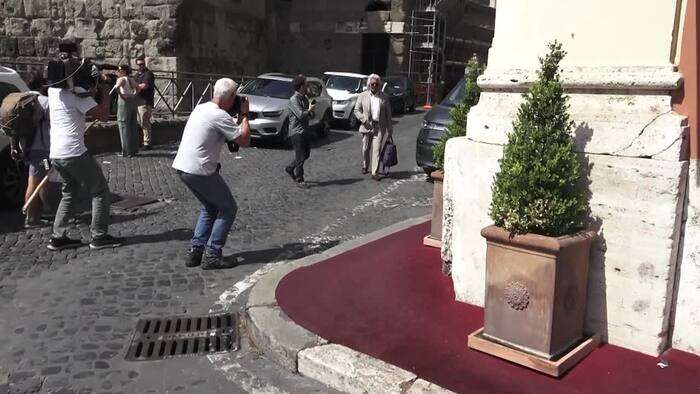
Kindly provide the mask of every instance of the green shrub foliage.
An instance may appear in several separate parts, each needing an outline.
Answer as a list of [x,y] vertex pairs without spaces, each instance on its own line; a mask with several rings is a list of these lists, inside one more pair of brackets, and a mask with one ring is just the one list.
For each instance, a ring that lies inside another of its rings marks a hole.
[[550,236],[558,236],[575,232],[582,228],[588,208],[588,200],[581,182],[582,168],[575,152],[570,134],[573,124],[568,114],[568,97],[564,96],[559,74],[559,63],[566,54],[559,42],[549,43],[549,53],[540,60],[541,68],[538,72],[538,81],[523,95],[525,100],[522,104],[500,161],[500,171],[496,174],[492,190],[493,196],[489,214],[496,224],[514,234],[533,233]]
[[450,110],[450,123],[439,141],[433,148],[433,156],[436,167],[441,169],[444,168],[444,156],[446,144],[450,138],[464,136],[466,135],[466,129],[467,115],[471,107],[477,104],[480,96],[481,91],[477,84],[477,78],[484,72],[484,67],[474,55],[468,62],[465,71],[465,89],[463,101]]

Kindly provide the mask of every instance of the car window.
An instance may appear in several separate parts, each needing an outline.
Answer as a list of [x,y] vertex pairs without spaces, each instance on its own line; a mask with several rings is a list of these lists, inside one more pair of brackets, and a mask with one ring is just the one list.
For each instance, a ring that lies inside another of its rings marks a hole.
[[307,82],[308,97],[313,98],[320,96],[322,92],[322,88],[320,84],[317,82],[310,81],[312,82]]
[[385,91],[390,92],[400,92],[406,90],[405,86],[405,82],[403,80],[394,78],[388,78],[384,81],[385,85]]
[[357,92],[361,89],[363,81],[364,80],[366,84],[366,79],[344,76],[333,75],[329,75],[326,84],[326,88],[331,89],[342,90],[350,92]]
[[247,84],[242,88],[240,93],[258,96],[273,97],[273,98],[288,99],[295,93],[291,81],[284,81],[262,78],[257,78]]
[[16,92],[20,92],[20,89],[19,89],[14,85],[3,82],[0,82],[0,103],[8,94]]
[[453,107],[462,102],[464,98],[465,79],[461,79],[458,83],[450,92],[444,99],[441,104],[448,107]]

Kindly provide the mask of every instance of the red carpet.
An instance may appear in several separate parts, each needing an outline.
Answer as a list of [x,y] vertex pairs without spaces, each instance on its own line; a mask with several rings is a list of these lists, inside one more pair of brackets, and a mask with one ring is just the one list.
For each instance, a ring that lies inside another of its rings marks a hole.
[[700,357],[674,350],[664,355],[671,366],[664,369],[658,368],[656,358],[608,344],[596,350],[562,378],[555,379],[467,348],[467,335],[483,325],[482,308],[455,302],[451,281],[440,273],[439,250],[422,246],[422,237],[429,232],[429,224],[422,224],[337,256],[326,262],[292,272],[283,279],[277,288],[276,296],[280,306],[294,321],[333,343],[344,345],[415,373],[421,378],[461,393],[700,393]]

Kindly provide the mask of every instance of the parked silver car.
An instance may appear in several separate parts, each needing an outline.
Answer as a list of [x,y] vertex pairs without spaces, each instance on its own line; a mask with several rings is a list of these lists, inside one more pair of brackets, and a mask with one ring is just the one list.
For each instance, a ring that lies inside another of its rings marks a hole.
[[[245,84],[240,90],[238,94],[247,97],[250,102],[250,116],[251,138],[261,140],[272,140],[288,144],[288,134],[289,116],[287,108],[289,100],[294,93],[292,82],[294,77],[289,75],[275,73],[261,74],[255,79]],[[317,78],[307,77],[307,96],[311,102],[315,102],[316,108],[316,115],[310,121],[310,126],[316,129],[319,135],[325,135],[331,130],[332,114],[331,106],[332,100],[321,80]]]
[[[0,207],[3,208],[20,206],[23,201],[27,178],[27,171],[25,166],[12,160],[10,156],[10,139],[0,132]],[[28,87],[16,71],[9,68],[0,66],[0,103],[9,93],[29,91]]]
[[333,118],[340,121],[344,121],[349,129],[354,130],[359,127],[359,122],[355,116],[353,110],[359,94],[367,89],[367,75],[361,74],[342,72],[325,72],[323,78],[329,93],[333,99]]

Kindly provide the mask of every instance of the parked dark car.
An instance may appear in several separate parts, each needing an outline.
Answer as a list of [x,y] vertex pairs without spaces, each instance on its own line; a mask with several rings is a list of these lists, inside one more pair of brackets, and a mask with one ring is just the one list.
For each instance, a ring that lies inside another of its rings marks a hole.
[[[25,166],[20,162],[16,162],[10,158],[10,139],[0,132],[0,209],[18,207],[23,203],[27,180],[27,171]],[[27,91],[28,89],[26,85],[17,72],[9,68],[0,66],[0,103],[9,93]]]
[[392,108],[392,113],[401,113],[412,112],[415,110],[416,102],[414,84],[407,76],[389,76],[382,79],[383,83],[383,89],[389,98]]
[[428,174],[436,169],[433,159],[433,147],[440,139],[445,132],[450,121],[449,112],[452,108],[463,100],[464,96],[465,79],[461,79],[458,83],[443,100],[443,101],[433,107],[424,117],[422,127],[417,137],[416,154],[416,163]]

